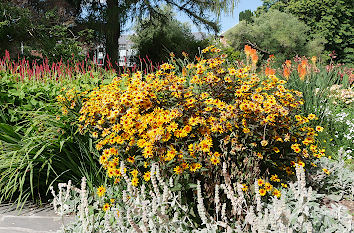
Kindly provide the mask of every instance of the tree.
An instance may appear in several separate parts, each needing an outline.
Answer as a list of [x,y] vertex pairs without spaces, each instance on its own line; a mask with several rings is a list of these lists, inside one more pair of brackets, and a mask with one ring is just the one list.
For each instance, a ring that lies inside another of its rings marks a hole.
[[137,24],[135,28],[136,34],[132,38],[133,41],[138,52],[137,57],[141,57],[143,58],[147,57],[155,64],[163,62],[168,60],[170,51],[174,53],[176,57],[183,58],[182,52],[186,52],[192,58],[199,53],[198,48],[205,48],[208,44],[207,39],[197,40],[191,32],[191,28],[188,24],[184,24],[175,19],[172,9],[167,7],[160,11],[164,18],[154,17],[148,17]]
[[253,18],[253,14],[251,10],[244,10],[246,11],[241,11],[239,14],[239,21],[243,21],[244,20],[248,22],[248,23],[252,23],[253,21],[252,16]]
[[4,53],[6,49],[16,56],[20,51],[22,43],[24,45],[24,55],[32,56],[34,50],[37,56],[47,57],[52,60],[69,59],[74,55],[75,58],[81,57],[82,46],[84,41],[83,37],[89,40],[88,34],[81,30],[77,30],[73,17],[64,1],[56,1],[50,0],[46,1],[32,0],[26,1],[16,1],[0,3],[0,12],[3,12],[0,16],[0,39],[2,43],[0,45],[0,53]]
[[310,56],[314,55],[319,56],[323,49],[322,45],[325,41],[319,37],[312,38],[309,34],[310,28],[304,23],[297,19],[294,15],[276,10],[269,10],[269,11],[257,17],[253,17],[254,23],[247,23],[246,21],[242,21],[237,25],[225,33],[228,40],[234,48],[241,50],[245,44],[251,44],[268,55],[275,54],[279,61],[283,61],[297,55],[306,55]]
[[283,12],[288,12],[294,15],[309,26],[311,33],[320,35],[328,41],[325,44],[325,50],[329,53],[335,51],[339,60],[343,62],[347,62],[352,63],[354,60],[354,26],[353,28],[354,2],[351,0],[287,0],[289,1],[281,0],[264,0],[264,5],[255,11],[257,15],[264,13],[269,9],[277,9]]
[[105,38],[106,51],[114,66],[118,59],[118,39],[123,29],[126,25],[128,21],[132,21],[136,19],[141,19],[146,16],[149,15],[153,17],[163,17],[159,11],[159,6],[165,4],[184,13],[191,18],[191,20],[199,25],[203,25],[209,30],[217,32],[218,28],[214,15],[218,16],[223,11],[228,12],[232,12],[236,0],[221,0],[217,1],[211,0],[206,0],[202,1],[196,0],[161,0],[157,1],[147,0],[143,1],[137,0],[109,0],[103,1],[81,0],[67,0],[79,10],[78,18],[83,21],[90,19],[94,21],[97,24],[101,24],[101,34]]

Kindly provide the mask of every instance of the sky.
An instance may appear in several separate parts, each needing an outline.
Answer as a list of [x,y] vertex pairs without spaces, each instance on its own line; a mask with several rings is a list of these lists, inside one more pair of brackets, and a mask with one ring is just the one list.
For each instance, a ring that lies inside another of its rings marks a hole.
[[[225,32],[226,31],[237,24],[239,20],[239,14],[240,12],[248,9],[252,11],[256,10],[257,8],[258,7],[262,5],[262,1],[260,0],[239,0],[239,3],[235,6],[234,10],[233,15],[221,15],[220,20],[221,32]],[[177,19],[182,22],[190,22],[190,24],[193,24],[191,20],[187,16],[180,13],[177,14]],[[207,31],[204,29],[200,30],[194,25],[192,25],[192,32],[203,31]]]

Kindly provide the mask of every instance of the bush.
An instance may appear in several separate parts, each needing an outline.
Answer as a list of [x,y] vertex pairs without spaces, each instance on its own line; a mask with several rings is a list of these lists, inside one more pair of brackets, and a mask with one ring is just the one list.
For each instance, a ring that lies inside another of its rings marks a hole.
[[[185,202],[193,206],[193,191],[197,179],[201,180],[208,197],[213,196],[214,187],[219,184],[223,165],[232,171],[228,178],[230,182],[239,181],[245,190],[252,187],[256,178],[263,178],[259,182],[267,182],[265,189],[260,190],[262,195],[279,196],[279,190],[290,180],[295,178],[294,165],[298,164],[310,170],[316,169],[316,159],[326,155],[316,144],[316,137],[324,128],[315,124],[316,115],[312,114],[301,116],[300,111],[303,102],[301,92],[284,88],[287,82],[272,75],[263,78],[252,72],[248,66],[236,67],[227,64],[225,55],[217,48],[211,46],[203,50],[209,58],[200,58],[197,64],[190,63],[179,68],[175,62],[170,64],[164,63],[157,72],[144,75],[138,71],[131,75],[125,74],[114,79],[112,83],[82,94],[83,103],[80,112],[80,131],[87,132],[96,140],[96,149],[101,151],[100,162],[106,171],[111,184],[137,186],[143,183],[151,188],[149,168],[151,164],[157,162],[161,168],[163,177],[173,177],[175,189],[181,190],[184,194]],[[76,104],[75,94],[68,94],[69,99],[65,100],[63,95],[59,98],[69,111],[68,105]],[[126,185],[120,178],[126,173],[132,179]],[[126,162],[126,171],[121,172],[119,161]],[[211,203],[207,203],[207,212],[214,208]],[[246,191],[245,197],[250,200],[253,196]],[[253,61],[256,54],[252,54]]]
[[[70,179],[76,184],[80,182],[81,177],[85,176],[91,188],[103,182],[100,166],[96,158],[95,151],[89,138],[78,134],[76,125],[71,124],[76,120],[76,116],[61,116],[61,108],[56,102],[56,97],[63,91],[77,87],[80,90],[91,89],[102,81],[99,77],[102,72],[93,67],[89,69],[87,65],[73,66],[57,63],[49,64],[45,63],[31,67],[25,59],[15,63],[7,57],[0,60],[0,158],[1,162],[0,171],[0,202],[16,201],[19,205],[28,200],[39,202],[47,200],[47,192],[50,185]],[[105,76],[112,75],[106,72]]]
[[242,21],[237,25],[225,33],[225,35],[232,47],[241,51],[245,44],[253,44],[270,55],[273,54],[276,56],[278,62],[286,59],[290,59],[296,55],[320,56],[323,50],[323,44],[325,40],[315,35],[309,36],[309,27],[304,23],[299,20],[293,15],[275,10],[270,10],[270,11],[254,18],[254,23],[249,23],[246,21]]

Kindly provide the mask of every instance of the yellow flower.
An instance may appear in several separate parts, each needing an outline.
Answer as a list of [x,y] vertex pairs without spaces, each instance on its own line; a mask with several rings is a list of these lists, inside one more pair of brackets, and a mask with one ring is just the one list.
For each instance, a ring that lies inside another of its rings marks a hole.
[[306,164],[302,161],[298,161],[298,163],[297,164],[302,167],[306,166],[304,165]]
[[210,150],[211,145],[212,147],[212,140],[210,139],[206,139],[202,140],[199,144],[199,148],[201,149],[201,151],[205,152],[209,152]]
[[214,165],[216,165],[220,163],[220,161],[217,157],[213,156],[210,158],[211,163]]
[[322,132],[324,128],[320,126],[316,126],[316,131],[318,132]]
[[264,189],[259,189],[259,193],[261,196],[265,196],[266,194],[266,190]]
[[316,118],[316,115],[314,114],[309,114],[308,117],[309,120],[312,120]]
[[264,187],[266,190],[266,191],[270,192],[271,191],[273,187],[270,183],[266,182],[264,186]]
[[281,151],[277,148],[279,147],[273,147],[273,150],[277,153],[279,153]]
[[322,169],[324,173],[325,172],[328,176],[330,173],[330,171],[328,169],[324,168]]
[[105,211],[109,210],[110,206],[110,204],[109,203],[105,203],[102,209]]
[[248,186],[246,184],[242,184],[243,187],[242,188],[243,191],[247,191],[248,190]]
[[237,70],[235,68],[231,67],[232,68],[228,68],[229,74],[232,75],[236,75],[237,74]]
[[129,173],[131,173],[133,177],[137,177],[138,173],[137,169],[134,169],[134,170]]
[[264,182],[262,179],[258,179],[258,183],[257,181],[258,185],[259,186],[263,186]]
[[266,140],[262,140],[261,143],[262,146],[264,146],[268,145],[268,141]]
[[189,167],[189,168],[191,172],[195,172],[196,171],[202,167],[202,165],[198,163],[192,163]]
[[100,164],[104,164],[107,163],[108,159],[108,158],[104,153],[101,157],[100,155],[100,160],[99,158]]
[[299,153],[301,152],[301,149],[299,148],[299,144],[292,144],[291,146],[291,150],[292,148],[294,152]]
[[134,177],[131,182],[131,183],[133,186],[137,186],[139,182],[138,178],[136,177]]
[[120,182],[120,178],[115,178],[114,183],[115,184],[119,183]]
[[145,172],[143,177],[145,181],[149,181],[151,178],[151,173],[149,172]]
[[131,157],[127,158],[127,161],[131,163],[134,163],[135,159],[135,156],[129,156]]
[[278,199],[281,195],[281,192],[279,190],[275,189],[273,191],[273,195],[277,197]]
[[106,188],[104,186],[100,186],[97,190],[97,195],[100,197],[102,197],[106,191]]
[[175,173],[179,175],[182,174],[183,171],[181,167],[180,166],[176,166],[173,170]]
[[272,181],[277,181],[278,180],[278,176],[275,174],[276,175],[272,175],[270,179]]
[[284,138],[284,141],[287,142],[290,140],[290,136],[289,133],[287,133]]
[[98,133],[97,132],[93,132],[91,136],[94,138],[98,138]]

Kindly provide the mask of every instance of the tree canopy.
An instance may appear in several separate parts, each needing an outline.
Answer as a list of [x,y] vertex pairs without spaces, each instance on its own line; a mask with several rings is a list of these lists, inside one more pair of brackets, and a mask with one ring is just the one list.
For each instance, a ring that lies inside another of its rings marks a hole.
[[319,56],[323,49],[322,45],[325,41],[320,37],[312,37],[309,32],[310,28],[304,23],[297,19],[297,17],[291,14],[278,11],[279,10],[270,10],[267,12],[262,14],[257,17],[253,17],[253,23],[249,23],[246,21],[242,21],[234,27],[229,30],[225,34],[227,39],[234,48],[241,50],[245,44],[250,44],[268,55],[273,54],[280,60],[288,59],[296,55],[307,55],[311,56],[314,55]]
[[328,53],[335,51],[339,60],[343,62],[354,62],[354,26],[353,28],[354,2],[351,0],[263,0],[263,5],[257,9],[256,14],[257,16],[271,9],[276,9],[283,12],[288,12],[294,15],[311,28],[310,29],[311,34],[317,34],[326,39],[325,49]]
[[253,14],[251,10],[244,10],[246,11],[241,11],[239,14],[239,21],[241,21],[245,20],[250,23],[253,22]]
[[36,57],[46,57],[52,60],[69,59],[73,56],[77,58],[84,54],[80,54],[85,41],[91,39],[89,31],[76,28],[73,17],[71,15],[69,5],[62,1],[58,1],[44,2],[32,0],[19,4],[15,2],[0,2],[0,38],[1,42],[0,47],[0,53],[4,54],[4,50],[8,50],[15,55],[21,52],[21,43],[24,55]]
[[156,1],[146,0],[119,0],[94,1],[88,0],[70,0],[71,4],[76,7],[80,20],[88,22],[89,21],[93,22],[96,26],[100,27],[99,31],[105,41],[106,50],[113,64],[118,60],[118,38],[128,22],[131,22],[135,20],[140,20],[147,16],[163,18],[164,16],[159,9],[161,5],[167,5],[178,11],[183,12],[196,24],[204,26],[209,30],[218,32],[219,28],[217,22],[217,17],[222,12],[232,12],[234,6],[237,1],[233,0],[220,0],[216,1],[212,0],[206,0],[202,1],[196,0],[160,0]]
[[[2,15],[0,19],[0,37],[10,43],[15,44],[19,47],[19,41],[22,41],[24,37],[32,39],[35,43],[39,44],[45,41],[51,41],[49,48],[69,43],[71,50],[76,51],[70,42],[78,42],[78,32],[82,29],[88,29],[93,30],[93,34],[97,39],[105,44],[107,54],[114,66],[118,59],[118,40],[122,32],[130,22],[143,19],[149,15],[156,18],[163,18],[159,9],[161,5],[165,4],[180,12],[184,12],[191,20],[197,24],[205,27],[209,30],[217,32],[219,30],[217,19],[221,12],[232,12],[237,1],[233,0],[207,0],[203,1],[197,0],[160,0],[156,1],[148,0],[99,0],[95,1],[89,0],[29,0],[25,1],[11,0],[10,3],[1,3],[1,7],[12,5],[18,9],[11,8],[11,11],[6,11],[6,16]],[[35,28],[36,35],[49,35],[45,39],[32,36],[28,36],[29,28]],[[51,12],[56,17],[55,21],[51,14],[51,19],[46,18],[47,12]],[[16,18],[16,22],[10,20]],[[16,16],[22,14],[20,18]],[[17,30],[20,26],[22,30]],[[4,43],[4,47],[9,45]],[[66,38],[70,38],[69,42]]]
[[170,52],[174,52],[175,56],[181,58],[183,57],[182,52],[188,53],[192,58],[199,53],[198,47],[200,50],[208,45],[206,38],[196,39],[192,33],[189,24],[179,22],[175,17],[171,8],[164,8],[161,12],[164,16],[162,19],[156,16],[154,17],[148,17],[137,24],[135,28],[136,34],[132,38],[133,41],[138,52],[137,57],[141,57],[143,58],[148,57],[154,64],[164,62],[162,61],[167,61]]

